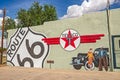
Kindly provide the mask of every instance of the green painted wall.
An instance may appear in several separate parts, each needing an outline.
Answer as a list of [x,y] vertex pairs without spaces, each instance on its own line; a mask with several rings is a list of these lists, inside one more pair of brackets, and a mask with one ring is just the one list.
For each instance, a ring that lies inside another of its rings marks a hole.
[[[71,52],[68,52],[63,49],[60,45],[50,45],[50,49],[49,54],[46,60],[54,60],[55,63],[52,66],[52,68],[61,69],[59,68],[66,69],[73,69],[73,68],[70,64],[73,56],[78,56],[76,55],[80,52],[85,53],[89,50],[88,49],[92,47],[94,49],[100,47],[100,46],[109,47],[108,42],[108,33],[106,17],[106,11],[102,11],[104,12],[98,12],[86,14],[78,18],[72,18],[61,20],[47,22],[42,25],[35,26],[29,27],[35,32],[42,33],[47,37],[59,37],[63,31],[64,31],[69,28],[73,29],[78,31],[80,35],[95,34],[105,34],[105,36],[100,39],[102,40],[98,40],[96,43],[80,44],[80,45],[77,49]],[[119,30],[120,24],[120,9],[110,10],[110,22],[111,34],[114,35],[120,35],[120,28]],[[9,35],[8,37],[10,38],[11,34],[12,36],[16,30],[14,29],[15,30],[10,30],[8,31]],[[45,68],[49,68],[49,64],[45,63],[47,62],[45,60],[44,67]]]

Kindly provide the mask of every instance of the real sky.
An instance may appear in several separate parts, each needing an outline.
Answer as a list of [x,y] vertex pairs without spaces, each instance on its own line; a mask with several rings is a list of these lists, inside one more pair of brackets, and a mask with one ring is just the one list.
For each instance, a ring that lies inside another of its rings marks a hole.
[[[54,5],[52,6],[56,7],[57,14],[59,19],[74,17],[77,17],[83,15],[83,14],[96,11],[100,11],[105,9],[107,4],[107,0],[0,0],[0,23],[2,19],[2,11],[5,7],[6,11],[6,16],[7,16],[13,19],[16,19],[18,10],[21,8],[26,9],[30,8],[30,7],[34,1],[36,1],[40,3],[40,5],[49,4]],[[110,8],[113,9],[120,8],[120,0],[109,0],[110,2]]]

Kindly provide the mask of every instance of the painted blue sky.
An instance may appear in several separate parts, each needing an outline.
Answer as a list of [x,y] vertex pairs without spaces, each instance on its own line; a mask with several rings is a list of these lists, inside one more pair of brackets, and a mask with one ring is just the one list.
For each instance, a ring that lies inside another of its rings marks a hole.
[[[49,4],[54,5],[52,6],[56,7],[57,12],[58,16],[58,18],[63,18],[74,17],[79,16],[85,13],[96,11],[104,10],[106,6],[106,1],[108,0],[0,0],[0,13],[0,17],[2,17],[2,12],[1,10],[4,8],[6,8],[6,16],[8,16],[14,19],[17,17],[17,13],[20,8],[26,9],[30,8],[30,7],[34,1],[36,1],[40,3],[40,5]],[[120,0],[109,0],[111,5],[111,7],[110,5],[111,9],[120,8]]]

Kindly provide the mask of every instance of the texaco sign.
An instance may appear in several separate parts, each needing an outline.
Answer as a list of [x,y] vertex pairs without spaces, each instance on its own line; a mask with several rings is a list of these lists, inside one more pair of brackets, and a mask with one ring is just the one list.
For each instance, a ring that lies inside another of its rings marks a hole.
[[80,42],[80,37],[78,36],[80,36],[78,32],[74,30],[73,30],[70,29],[65,31],[61,34],[60,39],[60,44],[65,50],[70,51],[74,50],[79,46]]

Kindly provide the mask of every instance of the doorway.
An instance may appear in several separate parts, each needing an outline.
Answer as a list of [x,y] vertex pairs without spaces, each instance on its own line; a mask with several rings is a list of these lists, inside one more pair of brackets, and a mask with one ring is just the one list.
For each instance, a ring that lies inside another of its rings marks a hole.
[[120,35],[114,35],[116,36],[112,36],[112,40],[113,50],[113,54],[114,68],[116,69],[120,69]]

